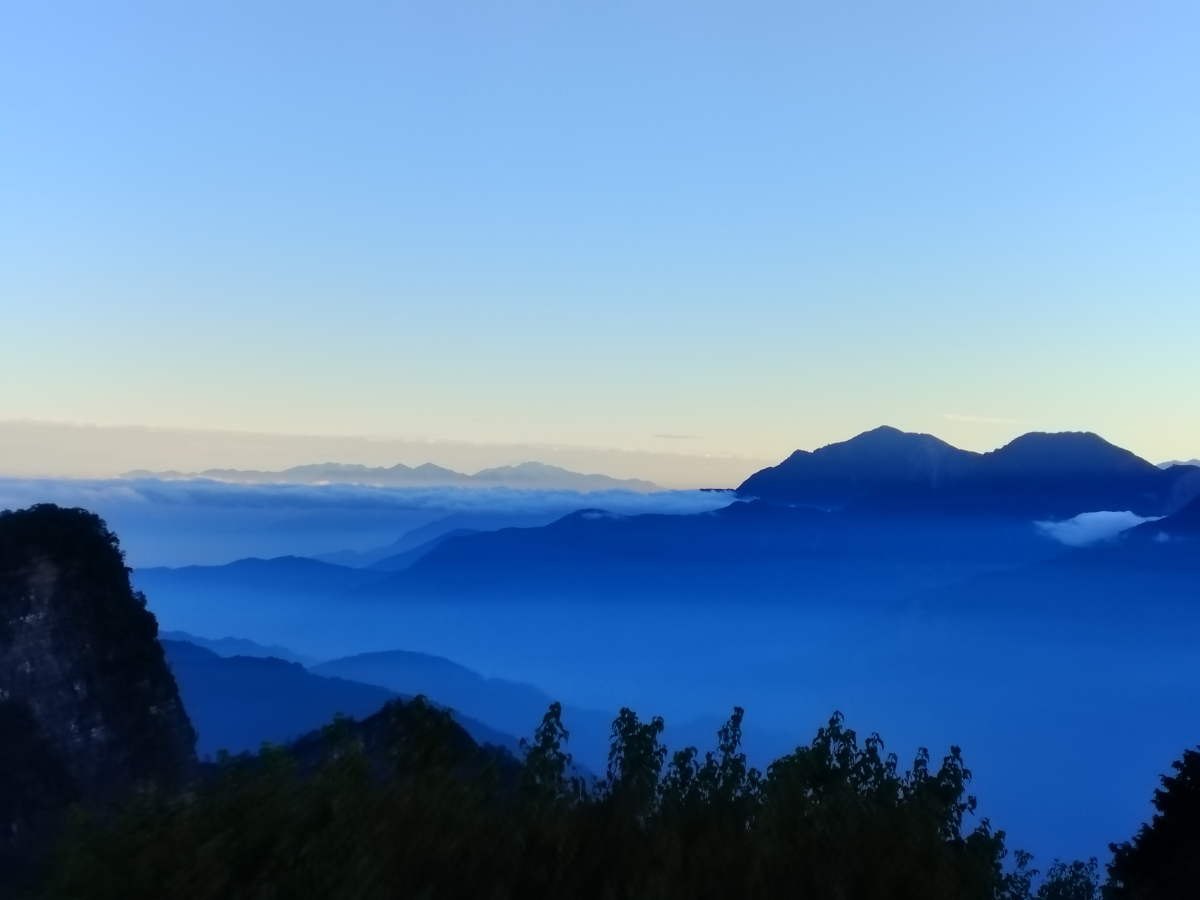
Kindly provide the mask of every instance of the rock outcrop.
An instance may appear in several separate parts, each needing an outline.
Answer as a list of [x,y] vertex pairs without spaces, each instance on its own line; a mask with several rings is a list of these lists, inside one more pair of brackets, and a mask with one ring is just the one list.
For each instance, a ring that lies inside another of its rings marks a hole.
[[84,510],[38,505],[22,511],[0,513],[0,884],[19,881],[39,855],[54,841],[63,812],[72,801],[100,809],[150,785],[172,788],[186,782],[195,771],[195,735],[157,639],[157,621],[145,607],[144,598],[133,591],[117,540],[99,517]]

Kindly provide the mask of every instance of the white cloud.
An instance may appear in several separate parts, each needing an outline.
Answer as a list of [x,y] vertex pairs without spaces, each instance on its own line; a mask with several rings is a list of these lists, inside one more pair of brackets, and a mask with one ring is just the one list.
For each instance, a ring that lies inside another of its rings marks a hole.
[[346,485],[246,485],[203,480],[181,481],[138,480],[0,479],[0,509],[15,509],[42,502],[84,507],[100,514],[119,536],[132,566],[207,564],[220,563],[247,556],[316,555],[345,550],[362,551],[390,543],[412,529],[449,516],[469,516],[473,528],[543,525],[581,509],[598,509],[617,515],[702,513],[725,507],[736,499],[729,491],[665,491],[646,494],[621,490],[589,492],[453,487],[387,488]]
[[1034,524],[1046,536],[1072,547],[1080,547],[1099,542],[1113,539],[1123,531],[1148,521],[1155,521],[1158,517],[1141,517],[1130,511],[1098,511],[1080,514],[1070,519],[1059,521],[1039,521]]

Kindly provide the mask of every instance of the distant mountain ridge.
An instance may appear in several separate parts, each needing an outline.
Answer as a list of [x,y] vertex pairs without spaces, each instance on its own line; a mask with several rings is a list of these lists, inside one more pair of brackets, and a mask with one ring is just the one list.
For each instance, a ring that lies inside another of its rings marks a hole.
[[[188,635],[189,640],[160,639],[187,710],[199,735],[197,750],[202,756],[212,756],[223,749],[232,753],[257,752],[265,741],[282,745],[328,723],[337,712],[361,719],[376,713],[388,700],[412,697],[418,690],[392,690],[385,686],[311,673],[299,664],[261,653],[266,649],[246,640],[224,639],[225,647],[238,644],[255,652],[240,655],[217,653],[196,643],[198,639]],[[456,714],[456,720],[479,744],[490,744],[519,753],[518,737],[500,732],[477,720]]]
[[931,435],[909,433],[884,425],[847,441],[830,444],[813,451],[798,450],[778,465],[761,470],[748,478],[737,490],[739,498],[755,497],[772,502],[811,506],[824,509],[839,508],[884,488],[936,488],[965,474],[981,455],[961,450]]
[[[1027,434],[990,453],[964,452],[934,437],[881,428],[812,452],[800,452],[747,480],[739,490],[742,500],[720,510],[690,515],[616,515],[599,508],[579,510],[548,525],[451,534],[449,520],[436,523],[436,531],[411,534],[355,563],[372,568],[350,568],[297,559],[245,560],[223,567],[137,570],[134,580],[165,609],[202,608],[218,597],[223,604],[271,603],[283,611],[303,602],[420,601],[449,598],[524,601],[534,597],[570,597],[575,599],[693,597],[740,595],[802,602],[878,602],[989,570],[1032,563],[1064,553],[1065,546],[1038,524],[1062,522],[1090,512],[1126,512],[1143,519],[1172,516],[1200,494],[1200,468],[1179,466],[1164,470],[1090,433]],[[1183,527],[1181,520],[1162,520],[1154,535]]]
[[930,435],[909,433],[885,426],[812,451],[797,451],[780,464],[755,473],[738,487],[738,497],[828,510],[859,505],[878,510],[969,512],[1036,517],[1066,518],[1086,511],[1127,510],[1146,516],[1170,514],[1200,493],[1200,467],[1178,466],[1162,469],[1090,432],[1028,433],[987,454],[960,450]]
[[1174,466],[1191,466],[1200,467],[1200,458],[1194,458],[1186,461],[1180,460],[1174,460],[1163,462],[1158,464],[1158,467],[1162,469],[1168,469]]
[[1183,539],[1194,540],[1200,537],[1200,497],[1196,497],[1184,507],[1173,514],[1157,520],[1144,523],[1130,530],[1127,534],[1134,539],[1150,539],[1156,541],[1167,539]]
[[660,491],[660,487],[648,481],[637,479],[619,479],[600,474],[582,474],[536,461],[485,469],[469,475],[428,463],[413,467],[397,464],[390,467],[371,467],[363,465],[327,462],[292,467],[281,471],[225,469],[209,469],[197,472],[135,470],[121,474],[126,479],[151,478],[167,480],[204,479],[245,484],[345,484],[390,487],[421,487],[444,486],[475,487],[505,487],[522,489],[569,490],[584,492],[622,490],[646,493]]

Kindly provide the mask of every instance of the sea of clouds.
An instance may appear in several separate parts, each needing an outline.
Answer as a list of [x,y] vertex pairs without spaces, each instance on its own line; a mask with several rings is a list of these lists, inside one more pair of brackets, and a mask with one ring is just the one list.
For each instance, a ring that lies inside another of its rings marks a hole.
[[174,481],[156,480],[0,479],[0,509],[19,509],[39,502],[85,508],[100,514],[119,537],[130,567],[220,564],[244,557],[313,556],[347,550],[365,551],[394,541],[409,531],[450,516],[467,516],[484,527],[541,526],[580,509],[601,509],[626,516],[647,513],[700,513],[724,507],[735,500],[731,491],[665,491],[646,494],[627,491],[590,492],[448,487],[386,488],[345,485],[240,485],[206,480]]

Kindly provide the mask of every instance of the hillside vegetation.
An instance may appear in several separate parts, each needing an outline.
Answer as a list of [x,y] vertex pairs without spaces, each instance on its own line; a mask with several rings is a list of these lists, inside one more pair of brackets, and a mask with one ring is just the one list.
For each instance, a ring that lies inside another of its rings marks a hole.
[[[81,814],[74,819],[41,897],[46,900],[104,898],[441,898],[879,898],[889,900],[1092,900],[1101,892],[1097,861],[1053,864],[1039,885],[1028,854],[1006,852],[1004,833],[979,818],[967,788],[971,775],[956,747],[936,763],[924,749],[905,771],[876,734],[861,740],[836,713],[809,744],[774,762],[764,774],[748,767],[739,747],[743,712],[738,708],[718,735],[718,750],[702,755],[690,748],[668,756],[660,742],[663,720],[644,721],[625,708],[613,724],[608,772],[590,783],[574,775],[559,705],[552,705],[519,762],[505,752],[473,745],[449,715],[420,699],[395,702],[360,724],[343,718],[289,749],[267,747],[260,755],[223,759],[202,785],[186,793],[141,795],[111,824]],[[1107,889],[1113,898],[1184,896],[1140,889],[1140,838],[1118,851],[1121,878]]]

